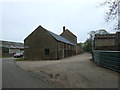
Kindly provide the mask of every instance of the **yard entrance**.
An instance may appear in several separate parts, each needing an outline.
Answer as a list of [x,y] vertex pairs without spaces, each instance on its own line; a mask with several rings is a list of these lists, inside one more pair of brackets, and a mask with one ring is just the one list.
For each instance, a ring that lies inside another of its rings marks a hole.
[[[44,75],[41,77],[45,77],[42,79],[44,80],[55,85],[59,87],[77,88],[117,88],[118,86],[118,73],[114,71],[101,67],[97,65],[92,61],[89,60],[91,56],[91,54],[87,53],[83,53],[78,55],[66,58],[60,60],[44,61],[18,61],[17,64],[20,67],[25,70],[31,71],[40,75],[38,76]],[[47,78],[46,76],[47,74]]]

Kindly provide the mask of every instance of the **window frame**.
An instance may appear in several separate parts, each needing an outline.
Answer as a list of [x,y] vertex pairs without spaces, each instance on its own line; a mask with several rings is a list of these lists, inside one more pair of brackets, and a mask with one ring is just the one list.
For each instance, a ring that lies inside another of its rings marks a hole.
[[46,48],[44,49],[45,53],[43,54],[47,55],[50,55],[50,49]]

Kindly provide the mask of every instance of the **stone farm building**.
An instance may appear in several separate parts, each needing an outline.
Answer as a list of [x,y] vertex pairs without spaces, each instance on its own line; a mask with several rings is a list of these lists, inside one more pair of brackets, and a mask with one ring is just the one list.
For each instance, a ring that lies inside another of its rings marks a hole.
[[120,50],[120,32],[116,32],[115,34],[96,34],[94,40],[94,45],[93,46],[94,50]]
[[63,37],[52,32],[48,30],[47,30],[41,26],[38,26],[29,36],[25,38],[24,42],[25,52],[24,54],[26,59],[33,60],[44,60],[59,59],[71,56],[76,54],[76,52],[75,47],[76,43],[70,41],[70,40]]
[[96,34],[94,38],[94,42],[93,46],[95,47],[93,47],[92,58],[93,60],[97,65],[102,66],[106,68],[107,68],[120,72],[120,32],[117,31],[116,33],[112,34]]
[[67,29],[66,30],[64,25],[63,30],[63,32],[59,35],[65,38],[75,44],[74,48],[75,46],[74,50],[75,48],[75,53],[78,54],[82,53],[83,51],[82,46],[81,48],[80,44],[77,43],[77,36],[75,35]]

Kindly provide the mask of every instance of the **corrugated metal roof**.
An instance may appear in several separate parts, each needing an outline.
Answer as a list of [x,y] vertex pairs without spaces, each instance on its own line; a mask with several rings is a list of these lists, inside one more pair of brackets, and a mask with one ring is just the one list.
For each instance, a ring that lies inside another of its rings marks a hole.
[[49,33],[50,34],[58,41],[59,41],[72,45],[76,45],[74,44],[68,40],[64,38],[63,37],[56,34],[52,32],[47,30]]

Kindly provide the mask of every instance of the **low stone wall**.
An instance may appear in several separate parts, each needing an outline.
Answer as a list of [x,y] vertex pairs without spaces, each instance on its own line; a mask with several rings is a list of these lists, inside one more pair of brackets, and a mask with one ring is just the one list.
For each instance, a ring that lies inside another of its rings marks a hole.
[[99,65],[113,70],[120,72],[120,51],[111,51],[97,50],[93,50],[93,54],[92,52],[93,55],[92,56],[94,61]]

